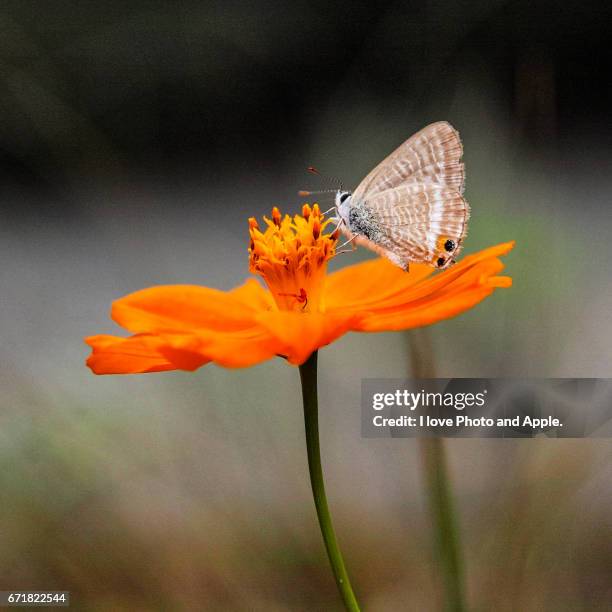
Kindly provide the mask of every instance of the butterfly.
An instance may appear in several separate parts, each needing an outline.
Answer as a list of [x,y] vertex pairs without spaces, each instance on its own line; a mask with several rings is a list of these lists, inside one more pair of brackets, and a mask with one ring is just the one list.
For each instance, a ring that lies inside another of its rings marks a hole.
[[464,165],[461,160],[463,149],[458,132],[447,122],[437,122],[427,126],[409,138],[370,172],[353,192],[338,190],[335,196],[336,222],[349,241],[360,244],[386,257],[393,263],[408,271],[410,263],[424,263],[442,269],[452,265],[461,249],[466,234],[470,208],[462,195],[464,190]]

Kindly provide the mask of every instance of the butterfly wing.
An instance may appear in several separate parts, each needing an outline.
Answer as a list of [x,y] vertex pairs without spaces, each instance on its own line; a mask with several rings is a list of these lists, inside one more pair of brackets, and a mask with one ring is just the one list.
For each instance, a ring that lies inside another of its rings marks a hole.
[[362,235],[358,241],[384,255],[397,265],[407,269],[409,262],[424,263],[440,268],[449,266],[461,249],[466,232],[469,215],[469,205],[455,189],[432,181],[410,182],[378,193],[355,205],[363,207],[365,217],[371,220],[367,238]]
[[398,186],[407,181],[429,181],[452,188],[461,195],[464,189],[464,166],[461,160],[463,149],[458,132],[446,121],[430,124],[412,136],[373,169],[361,182],[353,194],[354,202]]

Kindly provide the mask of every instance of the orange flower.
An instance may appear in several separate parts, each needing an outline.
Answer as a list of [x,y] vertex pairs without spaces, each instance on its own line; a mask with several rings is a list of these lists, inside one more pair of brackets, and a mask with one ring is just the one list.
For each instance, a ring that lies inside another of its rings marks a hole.
[[509,253],[514,243],[504,243],[466,257],[450,269],[434,274],[430,266],[417,264],[411,265],[409,274],[382,258],[350,266],[328,275],[327,263],[335,254],[338,232],[324,233],[331,221],[325,220],[316,204],[311,208],[305,204],[301,215],[283,216],[275,207],[262,232],[254,218],[249,219],[250,243],[249,253],[250,271],[264,278],[267,290],[254,279],[229,292],[191,285],[159,286],[138,291],[113,302],[111,317],[134,336],[126,338],[104,335],[88,337],[85,341],[94,349],[86,364],[97,374],[137,373],[179,369],[194,370],[211,361],[227,367],[246,367],[279,355],[296,365],[304,363],[311,353],[349,331],[369,332],[407,329],[431,324],[458,314],[472,307],[500,287],[510,287],[512,278],[496,275],[504,268],[499,256]]

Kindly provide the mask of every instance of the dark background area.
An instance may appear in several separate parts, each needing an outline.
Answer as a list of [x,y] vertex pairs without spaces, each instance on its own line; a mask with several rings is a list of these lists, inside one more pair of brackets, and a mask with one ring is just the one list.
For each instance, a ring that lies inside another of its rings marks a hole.
[[[392,2],[388,3],[320,2],[261,3],[157,2],[8,2],[3,3],[0,19],[3,34],[0,49],[0,108],[1,184],[3,192],[58,194],[74,181],[139,175],[188,180],[223,181],[230,175],[266,175],[290,170],[310,145],[320,117],[336,105],[351,107],[367,104],[380,114],[399,106],[404,117],[429,115],[454,121],[471,112],[471,108],[450,108],[453,93],[470,72],[489,84],[497,113],[511,125],[514,134],[548,155],[552,150],[572,159],[588,137],[610,146],[611,13],[607,2]],[[409,134],[406,129],[391,135],[398,143]],[[359,143],[359,123],[347,126]],[[342,132],[328,136],[343,141]]]

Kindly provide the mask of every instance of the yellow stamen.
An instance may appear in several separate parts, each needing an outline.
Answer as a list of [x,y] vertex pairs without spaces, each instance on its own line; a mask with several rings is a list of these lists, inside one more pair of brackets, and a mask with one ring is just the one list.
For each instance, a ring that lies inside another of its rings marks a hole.
[[288,214],[283,217],[276,207],[272,210],[272,221],[265,218],[267,227],[262,233],[257,225],[249,220],[249,230],[251,241],[249,252],[250,270],[263,278],[271,292],[279,309],[283,310],[310,311],[322,311],[324,307],[321,301],[321,290],[326,271],[327,261],[334,255],[338,236],[336,231],[332,234],[325,234],[324,230],[331,220],[325,220],[317,204],[312,207],[304,205],[301,215],[295,215],[292,219]]
[[278,208],[277,207],[273,207],[272,212],[272,217],[274,224],[278,227],[280,227],[281,221],[281,214]]

